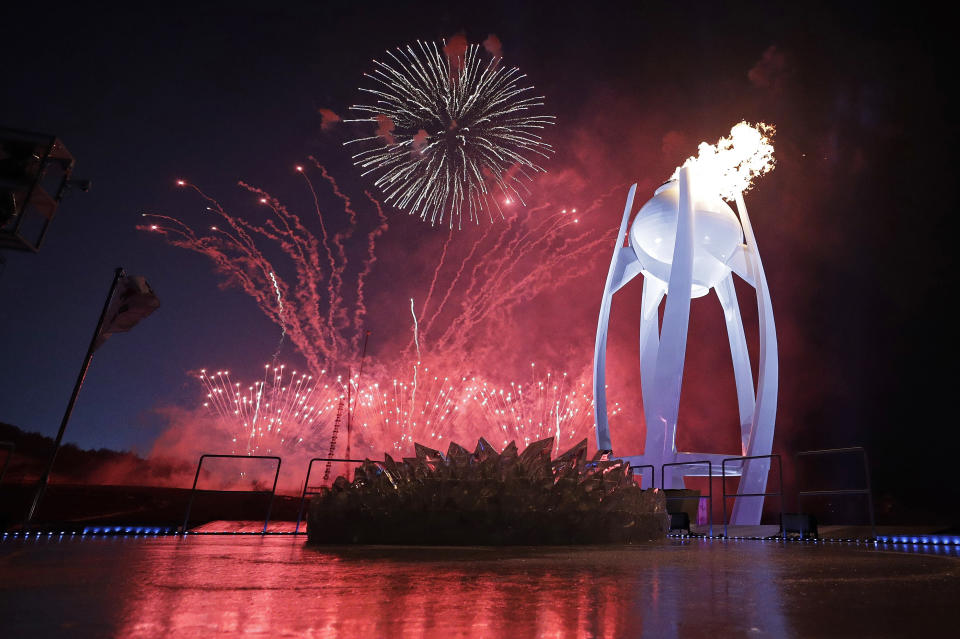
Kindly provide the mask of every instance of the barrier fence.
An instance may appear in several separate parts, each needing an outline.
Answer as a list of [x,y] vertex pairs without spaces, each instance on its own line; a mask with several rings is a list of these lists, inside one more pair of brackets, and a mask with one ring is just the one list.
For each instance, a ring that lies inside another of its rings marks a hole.
[[[185,514],[181,535],[187,533],[194,497],[197,492],[244,492],[269,494],[270,498],[264,522],[263,533],[266,533],[270,518],[282,461],[279,456],[226,454],[205,454],[200,455]],[[721,460],[721,483],[724,536],[728,536],[727,499],[744,497],[751,498],[764,498],[774,496],[779,498],[781,529],[784,515],[784,492],[782,459],[780,454],[729,457]],[[198,489],[197,485],[204,460],[213,458],[230,459],[261,459],[277,461],[273,484],[270,490],[229,491]],[[728,464],[740,463],[741,467],[747,461],[761,459],[777,460],[778,490],[759,493],[742,493],[726,491],[727,471]],[[813,496],[844,495],[866,495],[871,529],[874,539],[876,534],[872,492],[867,452],[862,446],[845,448],[804,451],[796,453],[794,458],[859,453],[863,460],[865,488],[842,488],[826,490],[797,490],[798,509],[802,498]],[[694,461],[665,463],[661,465],[661,488],[667,485],[666,474],[669,468],[689,466],[707,466],[708,495],[682,496],[667,496],[666,501],[708,500],[708,534],[713,537],[713,463],[709,460]],[[320,492],[320,487],[310,488],[310,481],[314,464],[318,462],[335,463],[361,463],[365,460],[327,457],[317,457],[309,460],[300,500],[294,534],[299,534],[307,498]],[[655,476],[656,466],[651,464],[630,466],[632,471],[640,471],[641,475],[649,468],[650,474],[650,488],[656,487]],[[0,441],[0,448],[9,449],[0,476],[1,480],[13,451],[13,444]]]
[[[783,484],[782,461],[780,455],[776,454],[765,455],[733,457],[722,459],[721,466],[722,505],[724,528],[724,537],[728,536],[728,525],[726,507],[726,501],[728,497],[757,497],[778,496],[780,499],[780,521],[782,526],[784,509],[783,498]],[[778,492],[750,493],[739,493],[739,485],[736,493],[727,493],[726,490],[726,462],[740,461],[742,470],[742,463],[748,460],[759,459],[768,459],[776,459],[778,471]]]
[[797,505],[799,511],[801,498],[812,496],[845,495],[866,495],[872,536],[876,539],[876,531],[870,473],[869,468],[869,462],[866,450],[862,447],[853,447],[804,451],[796,453],[795,460],[799,460],[800,457],[809,457],[858,453],[862,454],[865,483],[865,488],[843,488],[839,489],[803,491],[799,490],[800,482],[798,476],[797,483]]
[[655,466],[651,464],[646,464],[642,465],[631,466],[631,471],[637,469],[645,469],[649,468],[651,473],[651,484],[648,488],[655,488]]
[[686,496],[666,497],[666,501],[672,501],[697,499],[699,504],[702,499],[708,499],[708,513],[709,535],[713,536],[712,490],[712,462],[708,460],[701,461],[679,462],[666,463],[661,466],[661,487],[666,487],[665,472],[667,467],[692,466],[701,466],[705,464],[708,466],[708,495],[705,497],[701,495],[693,496]]
[[302,494],[299,506],[296,526],[294,534],[299,534],[299,527],[302,520],[303,512],[307,495],[319,494],[319,490],[310,491],[309,487],[309,483],[313,465],[316,462],[325,462],[332,463],[336,462],[351,463],[361,463],[365,460],[334,458],[327,457],[323,458],[317,458],[309,459],[307,474],[304,481]]
[[186,535],[188,528],[188,523],[195,495],[197,491],[197,485],[202,465],[204,460],[217,458],[228,459],[260,459],[275,460],[277,464],[272,488],[268,491],[255,490],[243,491],[203,490],[203,492],[243,492],[269,494],[270,497],[262,533],[266,533],[269,521],[281,465],[282,461],[280,457],[276,456],[229,454],[202,454],[199,459],[197,468],[186,510],[181,535]]

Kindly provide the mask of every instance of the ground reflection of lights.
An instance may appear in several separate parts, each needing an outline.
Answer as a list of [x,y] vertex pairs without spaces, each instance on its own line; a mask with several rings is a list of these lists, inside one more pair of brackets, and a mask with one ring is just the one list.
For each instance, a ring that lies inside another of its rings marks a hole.
[[235,536],[231,538],[204,536],[62,535],[52,532],[7,538],[0,555],[6,581],[21,586],[5,590],[3,604],[19,614],[6,616],[4,631],[11,636],[57,636],[68,625],[74,635],[152,636],[223,633],[328,637],[345,636],[623,637],[744,636],[824,636],[887,636],[909,636],[949,622],[960,585],[957,581],[957,545],[833,543],[735,540],[677,539],[668,543],[627,547],[507,548],[311,547],[293,538]]

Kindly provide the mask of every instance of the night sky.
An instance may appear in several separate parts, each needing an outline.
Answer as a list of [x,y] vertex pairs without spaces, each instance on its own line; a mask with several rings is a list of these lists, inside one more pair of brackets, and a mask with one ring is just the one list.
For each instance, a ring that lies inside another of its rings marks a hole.
[[[148,453],[167,426],[163,407],[195,407],[202,397],[190,370],[225,367],[253,376],[274,353],[280,332],[242,291],[224,286],[209,261],[135,228],[143,211],[196,219],[198,202],[172,185],[184,176],[242,215],[251,199],[235,185],[241,179],[266,189],[295,208],[305,202],[305,191],[291,168],[313,153],[355,200],[371,187],[342,150],[346,124],[323,131],[318,108],[347,116],[370,60],[394,46],[463,34],[475,44],[495,34],[502,44],[505,63],[525,71],[559,121],[547,136],[558,151],[534,189],[534,204],[584,207],[606,195],[583,225],[600,233],[617,228],[628,184],[640,181],[639,204],[704,140],[713,142],[741,119],[775,123],[778,167],[746,196],[771,289],[780,342],[780,397],[775,452],[864,444],[871,450],[879,492],[902,494],[945,487],[956,495],[950,452],[941,442],[953,429],[952,318],[946,308],[955,274],[952,223],[955,204],[956,126],[947,88],[954,76],[941,17],[915,7],[880,13],[875,5],[797,4],[794,9],[735,3],[626,3],[622,6],[507,3],[274,3],[233,2],[89,8],[80,5],[4,8],[0,57],[4,63],[0,125],[58,135],[77,159],[76,176],[92,179],[93,189],[65,199],[39,255],[9,253],[0,280],[0,421],[54,435],[115,267],[148,277],[163,307],[128,335],[115,336],[96,354],[65,439],[85,447],[110,447]],[[534,296],[509,325],[479,331],[490,342],[483,353],[457,353],[480,367],[502,346],[500,365],[506,375],[534,360],[580,372],[590,365],[597,312],[613,243],[606,244],[562,285]],[[409,338],[409,320],[400,304],[422,294],[448,233],[389,209],[390,226],[369,290],[372,358],[388,361]],[[690,344],[709,344],[688,357],[679,447],[729,447],[736,430],[713,436],[710,426],[735,414],[732,374],[716,301],[713,297],[693,302]],[[639,392],[636,340],[639,283],[615,306],[610,346],[613,399],[635,406]],[[633,420],[613,434],[623,453],[642,442],[642,426]],[[453,255],[465,255],[473,229],[464,230],[451,244]],[[287,342],[282,356],[295,363],[297,355]]]

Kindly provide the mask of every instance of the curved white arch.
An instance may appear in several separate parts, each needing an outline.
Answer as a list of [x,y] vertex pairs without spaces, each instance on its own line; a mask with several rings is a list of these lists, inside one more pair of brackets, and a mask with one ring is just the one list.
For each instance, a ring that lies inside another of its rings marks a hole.
[[[695,246],[694,184],[689,168],[682,168],[679,177],[679,212],[669,283],[644,273],[639,342],[642,393],[647,431],[643,455],[629,456],[632,463],[660,465],[680,461],[711,460],[718,475],[721,460],[731,455],[677,452],[675,442],[689,321],[690,297]],[[741,455],[770,455],[773,440],[778,389],[778,350],[770,295],[749,217],[742,195],[738,194],[736,202],[745,241],[728,262],[728,267],[756,289],[760,330],[758,385],[756,394],[742,319],[731,274],[727,274],[715,288],[725,319],[736,383],[741,433]],[[642,271],[641,263],[632,247],[624,245],[636,189],[635,183],[629,191],[601,303],[594,359],[594,392],[597,445],[600,450],[613,450],[607,415],[605,364],[608,328],[613,294]],[[738,491],[742,493],[761,493],[765,491],[770,460],[749,460],[738,470],[742,475]],[[763,497],[736,498],[731,523],[744,525],[759,524],[763,503]],[[665,477],[665,488],[683,487],[682,475],[704,475],[704,470],[688,468]],[[666,294],[662,331],[658,325],[659,305]],[[684,292],[670,296],[670,290]]]
[[624,246],[629,219],[637,186],[633,184],[629,190],[627,199],[608,274],[602,299],[595,346],[593,384],[597,445],[599,450],[612,450],[607,413],[605,374],[606,347],[612,294],[639,273],[639,268],[634,269],[629,277],[624,277],[625,266],[629,265],[640,267],[632,248]]

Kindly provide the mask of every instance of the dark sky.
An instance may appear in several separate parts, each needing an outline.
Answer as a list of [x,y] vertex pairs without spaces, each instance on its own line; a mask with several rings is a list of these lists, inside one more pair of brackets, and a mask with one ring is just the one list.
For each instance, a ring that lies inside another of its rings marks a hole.
[[[144,211],[187,216],[184,197],[170,185],[182,175],[230,202],[240,178],[281,194],[301,191],[289,168],[313,152],[354,195],[368,187],[332,135],[320,130],[319,107],[345,115],[370,60],[390,47],[464,33],[472,43],[497,34],[507,62],[525,70],[559,120],[550,140],[558,149],[547,170],[578,182],[563,197],[583,203],[631,180],[657,184],[703,140],[714,141],[741,118],[776,123],[779,166],[748,199],[771,286],[782,351],[777,450],[864,444],[874,450],[879,482],[889,486],[904,477],[923,489],[954,481],[941,440],[953,429],[952,319],[945,306],[955,278],[953,236],[956,126],[947,88],[954,79],[942,17],[923,9],[880,11],[875,4],[797,3],[791,8],[735,3],[583,3],[566,7],[560,3],[230,3],[87,6],[26,3],[2,10],[0,125],[57,134],[77,158],[76,175],[93,179],[93,190],[66,199],[39,255],[9,253],[0,280],[0,420],[43,433],[54,434],[115,266],[147,276],[164,306],[130,334],[116,337],[97,353],[65,439],[84,445],[148,450],[165,425],[156,407],[196,404],[199,391],[187,372],[205,365],[255,369],[272,354],[279,332],[240,291],[223,288],[208,262],[134,229]],[[573,367],[588,364],[609,247],[569,288],[539,301],[523,331],[539,345],[557,342],[560,329],[577,339]],[[446,235],[394,212],[384,261],[434,254]],[[635,349],[630,321],[615,320],[612,347]],[[591,224],[617,226],[622,199],[618,193]],[[540,313],[567,307],[571,331]],[[696,403],[698,391],[685,389],[685,401]],[[389,298],[389,285],[371,291]],[[918,474],[928,461],[933,475]]]

